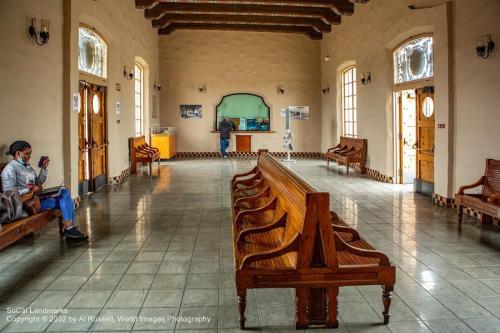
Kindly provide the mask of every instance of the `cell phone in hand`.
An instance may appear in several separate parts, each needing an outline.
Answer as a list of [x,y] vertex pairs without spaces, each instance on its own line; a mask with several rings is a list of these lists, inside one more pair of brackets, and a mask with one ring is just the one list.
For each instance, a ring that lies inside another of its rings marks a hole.
[[39,168],[43,167],[46,162],[49,158],[48,156],[42,156],[39,161],[38,166]]

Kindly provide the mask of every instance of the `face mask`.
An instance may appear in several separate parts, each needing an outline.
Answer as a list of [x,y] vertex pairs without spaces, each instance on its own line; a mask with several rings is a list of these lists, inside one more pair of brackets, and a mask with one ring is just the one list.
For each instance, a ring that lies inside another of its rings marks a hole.
[[25,165],[25,163],[24,158],[20,156],[18,159],[18,162],[24,165]]

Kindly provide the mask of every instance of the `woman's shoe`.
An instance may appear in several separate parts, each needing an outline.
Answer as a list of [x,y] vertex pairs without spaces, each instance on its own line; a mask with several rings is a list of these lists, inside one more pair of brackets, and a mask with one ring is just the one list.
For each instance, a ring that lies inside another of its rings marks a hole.
[[72,227],[72,228],[65,229],[62,235],[64,237],[75,240],[84,240],[88,239],[88,236],[80,232],[76,227]]

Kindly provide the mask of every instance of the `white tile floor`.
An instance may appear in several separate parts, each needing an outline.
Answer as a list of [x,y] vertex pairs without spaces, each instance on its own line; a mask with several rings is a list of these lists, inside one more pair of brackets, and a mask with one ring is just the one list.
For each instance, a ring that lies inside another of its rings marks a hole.
[[[77,214],[80,227],[90,235],[91,243],[80,245],[67,244],[59,241],[55,224],[34,242],[28,240],[20,242],[0,252],[0,328],[1,332],[88,331],[239,332],[232,259],[229,180],[234,173],[250,169],[256,160],[220,159],[186,160],[163,163],[160,174],[131,176],[123,184],[111,187],[83,201]],[[292,168],[318,190],[330,192],[331,208],[349,224],[357,228],[362,236],[388,255],[397,266],[397,282],[391,308],[391,323],[387,326],[381,325],[381,287],[347,287],[340,290],[339,302],[341,327],[336,330],[309,330],[315,332],[500,332],[500,236],[497,230],[479,227],[470,217],[459,230],[454,210],[433,206],[429,198],[413,193],[408,186],[384,184],[356,176],[346,178],[344,168],[333,165],[327,170],[325,161],[300,159]],[[250,291],[247,300],[247,325],[263,332],[294,332],[294,290],[260,290]],[[58,315],[11,313],[26,308],[34,310],[53,309],[66,312]],[[185,319],[199,317],[199,321]]]

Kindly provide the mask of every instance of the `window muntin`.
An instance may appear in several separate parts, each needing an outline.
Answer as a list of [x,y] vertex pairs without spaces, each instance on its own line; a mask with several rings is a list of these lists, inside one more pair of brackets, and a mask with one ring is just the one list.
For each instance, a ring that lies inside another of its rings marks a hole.
[[143,135],[143,129],[144,107],[143,108],[144,100],[144,72],[141,66],[136,63],[134,66],[134,78],[135,86],[134,90],[135,104],[135,136],[138,137]]
[[423,37],[412,40],[398,48],[394,53],[394,81],[396,84],[429,78],[433,77],[433,37]]
[[356,97],[357,93],[356,80],[356,67],[350,67],[342,72],[342,105],[343,135],[350,137],[357,137],[357,104]]
[[84,27],[79,27],[79,57],[78,62],[79,70],[83,72],[98,76],[103,78],[107,78],[107,45],[101,37],[93,31]]

